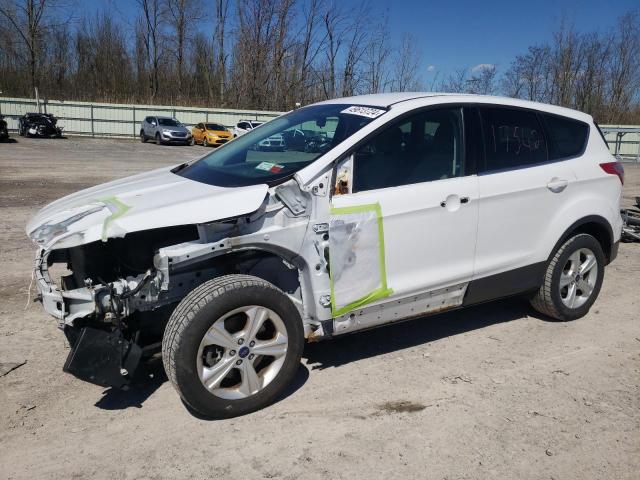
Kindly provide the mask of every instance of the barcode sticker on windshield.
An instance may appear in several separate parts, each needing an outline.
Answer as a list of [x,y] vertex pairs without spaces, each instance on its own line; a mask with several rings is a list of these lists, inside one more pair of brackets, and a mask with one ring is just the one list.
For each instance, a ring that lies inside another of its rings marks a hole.
[[340,113],[357,115],[369,118],[376,118],[386,112],[381,109],[376,108],[359,106],[351,106],[341,111]]
[[261,162],[260,164],[255,167],[255,169],[271,172],[269,173],[278,173],[285,167],[282,165],[276,164],[268,162]]

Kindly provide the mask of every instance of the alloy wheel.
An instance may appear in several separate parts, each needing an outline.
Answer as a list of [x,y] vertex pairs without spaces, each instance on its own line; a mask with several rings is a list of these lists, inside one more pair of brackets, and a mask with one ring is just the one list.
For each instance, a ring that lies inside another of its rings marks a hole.
[[568,259],[560,275],[559,285],[561,301],[569,308],[574,309],[581,307],[590,297],[596,284],[598,274],[597,259],[593,251],[587,248],[580,248],[573,253]]
[[198,374],[202,383],[213,395],[225,399],[239,399],[246,398],[257,393],[268,385],[277,375],[285,361],[288,345],[287,331],[284,322],[273,310],[265,307],[252,305],[235,309],[216,320],[204,335],[199,347],[196,360]]

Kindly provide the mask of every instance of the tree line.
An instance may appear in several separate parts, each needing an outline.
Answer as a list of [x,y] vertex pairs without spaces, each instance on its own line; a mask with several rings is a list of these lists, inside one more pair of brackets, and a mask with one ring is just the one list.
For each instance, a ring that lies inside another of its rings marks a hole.
[[329,98],[376,92],[425,90],[505,95],[561,105],[589,112],[601,123],[640,123],[640,12],[632,11],[620,18],[615,27],[606,32],[579,32],[563,21],[549,41],[530,47],[506,66],[486,64],[461,68],[441,78],[436,72],[428,82],[419,40],[408,32],[395,42],[391,37],[387,11],[375,8],[367,1],[303,0],[131,0],[134,7],[119,13],[115,7],[92,16],[77,16],[77,0],[0,0],[0,89],[3,95],[32,97],[36,86],[42,98],[74,100],[282,110]]

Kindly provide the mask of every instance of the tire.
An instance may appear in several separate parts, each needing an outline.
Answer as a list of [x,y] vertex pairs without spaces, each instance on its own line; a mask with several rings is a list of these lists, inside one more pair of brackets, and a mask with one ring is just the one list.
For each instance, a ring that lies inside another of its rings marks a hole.
[[[569,239],[557,249],[548,265],[542,286],[531,300],[531,304],[535,310],[553,319],[561,321],[568,321],[577,319],[586,315],[597,298],[601,288],[604,276],[605,257],[600,243],[592,236],[587,234],[577,234]],[[595,263],[587,270],[588,260],[592,254]],[[590,289],[589,294],[584,293]]]
[[208,141],[206,137],[203,140],[203,147],[208,147],[210,146]]
[[[195,411],[209,418],[230,418],[252,412],[271,404],[293,379],[299,366],[304,343],[302,322],[298,310],[284,293],[273,285],[256,277],[245,275],[227,275],[206,282],[189,293],[175,309],[167,325],[162,344],[162,355],[167,376],[185,403]],[[266,319],[254,325],[263,325],[254,336],[246,332],[251,329],[250,316],[243,310],[268,311]],[[257,353],[266,347],[259,342],[272,342],[271,348],[279,357]],[[254,387],[244,385],[249,377],[257,379]],[[270,341],[259,336],[264,329],[268,335],[274,335]],[[247,373],[249,368],[258,375],[252,377]],[[236,322],[235,328],[228,328],[229,321]],[[281,333],[283,328],[285,345],[283,350]],[[204,383],[212,380],[209,389]],[[203,346],[208,338],[212,344]],[[244,362],[238,367],[238,361]],[[206,378],[207,372],[213,372]]]
[[147,142],[147,138],[144,132],[144,131],[141,130],[140,133],[140,139],[142,143],[146,143]]
[[157,146],[158,145],[162,145],[164,144],[159,133],[156,133],[155,138]]

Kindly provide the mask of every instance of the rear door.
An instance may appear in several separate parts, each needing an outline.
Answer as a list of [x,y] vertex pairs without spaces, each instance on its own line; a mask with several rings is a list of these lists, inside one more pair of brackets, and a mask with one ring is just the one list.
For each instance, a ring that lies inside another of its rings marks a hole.
[[[345,194],[337,194],[333,196],[331,225],[345,224],[344,232],[338,228],[330,236],[330,252],[332,275],[340,273],[351,280],[345,282],[351,298],[340,299],[336,286],[334,311],[342,312],[346,302],[368,293],[364,285],[374,281],[379,269],[372,269],[376,250],[366,253],[363,245],[376,241],[383,255],[383,286],[378,291],[379,295],[397,299],[420,293],[467,282],[472,278],[478,213],[478,180],[476,175],[467,175],[462,108],[452,107],[425,110],[396,121],[358,148],[352,158],[352,184]],[[373,218],[373,209],[380,218],[380,239],[359,237],[357,221],[349,226],[349,216],[352,212],[357,218]],[[459,302],[464,291],[464,287],[457,292],[451,292],[451,306]],[[370,296],[366,301],[374,300],[376,295]],[[341,279],[333,278],[334,284]],[[339,170],[338,182],[342,174]]]
[[[537,274],[547,259],[541,257],[539,246],[545,238],[550,219],[567,200],[575,175],[567,163],[549,161],[549,143],[542,126],[540,115],[531,110],[497,106],[483,106],[478,108],[482,121],[482,137],[484,141],[484,160],[479,167],[479,221],[475,273],[475,278],[484,277],[509,271],[522,271],[525,283]],[[527,285],[515,285],[520,281],[516,275],[513,285],[514,289],[522,289]]]

